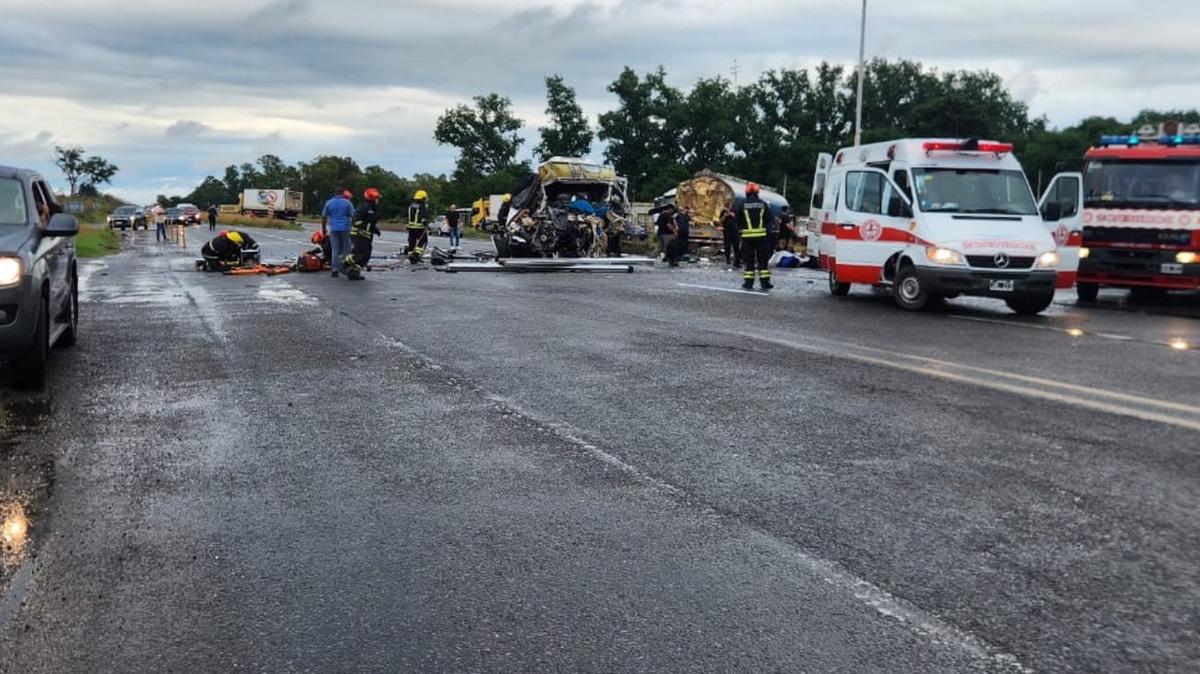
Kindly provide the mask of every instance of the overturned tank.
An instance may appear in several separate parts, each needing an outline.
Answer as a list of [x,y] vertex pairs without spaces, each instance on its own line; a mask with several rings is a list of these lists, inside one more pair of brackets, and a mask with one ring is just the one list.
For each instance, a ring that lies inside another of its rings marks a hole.
[[[674,203],[677,208],[689,207],[692,217],[691,240],[721,240],[721,234],[717,229],[722,211],[727,208],[738,208],[745,201],[745,188],[749,181],[705,170],[688,180],[681,182],[675,190]],[[782,208],[789,206],[787,199],[769,187],[760,184],[760,197],[768,206],[777,219],[781,215]]]
[[631,208],[627,195],[627,180],[617,175],[613,167],[589,163],[582,159],[555,157],[540,165],[537,171],[526,176],[513,192],[507,222],[497,222],[492,237],[499,257],[599,257],[604,255],[608,236],[615,233],[627,233]]

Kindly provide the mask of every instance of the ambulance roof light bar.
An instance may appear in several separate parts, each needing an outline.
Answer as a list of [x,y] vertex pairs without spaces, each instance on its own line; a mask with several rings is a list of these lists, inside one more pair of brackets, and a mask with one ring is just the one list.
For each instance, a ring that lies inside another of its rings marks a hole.
[[967,152],[992,153],[997,155],[1011,153],[1015,146],[1011,143],[1003,143],[988,141],[980,141],[973,139],[963,141],[931,141],[923,143],[923,148],[928,155],[938,151]]

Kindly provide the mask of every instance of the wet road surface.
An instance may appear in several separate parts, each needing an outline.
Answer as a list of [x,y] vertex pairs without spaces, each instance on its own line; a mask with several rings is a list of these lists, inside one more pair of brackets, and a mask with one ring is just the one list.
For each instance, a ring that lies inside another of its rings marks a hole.
[[[892,671],[1194,671],[1200,663],[1200,524],[1200,352],[1200,326],[1189,297],[1162,308],[1129,305],[1120,293],[1105,293],[1097,308],[1077,308],[1068,293],[1041,319],[1016,319],[995,301],[956,301],[937,314],[902,314],[869,290],[835,301],[816,272],[780,273],[772,295],[736,292],[737,276],[712,265],[611,276],[444,274],[425,268],[378,272],[357,284],[319,274],[233,278],[190,271],[201,237],[193,230],[190,256],[139,232],[122,254],[81,268],[83,327],[79,347],[54,353],[52,389],[44,396],[3,393],[5,532],[19,507],[22,539],[6,548],[0,614],[0,671]],[[295,255],[308,238],[300,232],[254,232],[269,259]],[[397,250],[401,234],[387,233],[377,250]]]

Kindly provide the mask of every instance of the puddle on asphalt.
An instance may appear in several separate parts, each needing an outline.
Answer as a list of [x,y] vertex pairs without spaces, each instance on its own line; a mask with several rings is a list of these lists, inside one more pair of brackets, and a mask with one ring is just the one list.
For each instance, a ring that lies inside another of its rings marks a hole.
[[27,558],[37,530],[36,524],[54,487],[56,472],[55,460],[46,444],[40,441],[52,413],[52,407],[48,400],[0,400],[0,585],[7,583],[7,576]]

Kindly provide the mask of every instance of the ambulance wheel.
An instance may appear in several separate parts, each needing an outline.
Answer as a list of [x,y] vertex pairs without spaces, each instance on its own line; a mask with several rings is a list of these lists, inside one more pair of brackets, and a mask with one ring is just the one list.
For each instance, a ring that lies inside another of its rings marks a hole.
[[1099,285],[1090,283],[1079,283],[1076,287],[1077,294],[1079,302],[1095,302],[1098,297]]
[[839,282],[836,275],[836,270],[831,268],[829,271],[828,277],[829,289],[832,295],[837,296],[845,296],[849,294],[852,284]]
[[1037,315],[1048,307],[1052,303],[1054,296],[1053,292],[1041,294],[1028,295],[1010,298],[1005,300],[1010,309],[1019,315],[1024,316],[1028,316]]
[[925,290],[920,281],[913,266],[906,263],[898,271],[893,287],[893,299],[900,308],[910,311],[921,311],[931,304],[931,295]]

